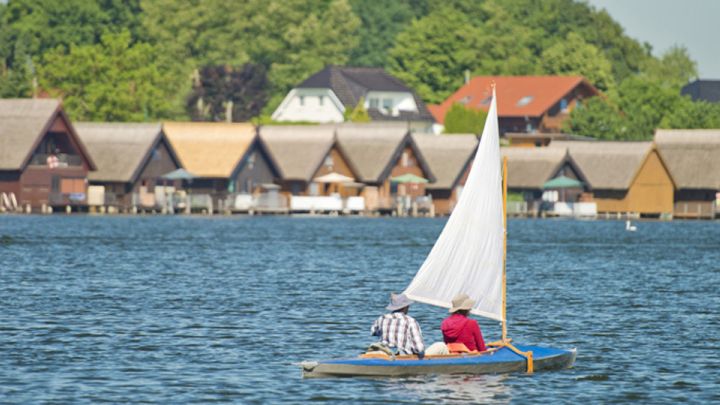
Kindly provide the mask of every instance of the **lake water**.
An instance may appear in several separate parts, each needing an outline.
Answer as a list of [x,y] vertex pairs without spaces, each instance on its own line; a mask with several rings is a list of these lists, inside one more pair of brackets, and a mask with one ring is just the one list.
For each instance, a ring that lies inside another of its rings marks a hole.
[[[296,361],[353,355],[370,343],[369,326],[384,309],[389,291],[401,291],[414,275],[444,224],[444,219],[236,217],[98,217],[58,216],[0,216],[0,403],[56,402],[257,403],[357,402],[390,403],[480,403],[635,402],[667,403],[720,401],[720,224],[712,222],[638,222],[638,232],[626,232],[622,221],[511,220],[509,224],[508,289],[509,334],[516,342],[578,349],[576,368],[555,372],[483,376],[429,376],[395,379],[302,379]],[[421,322],[427,342],[437,341],[445,310],[418,304],[410,312]],[[497,339],[500,328],[494,321],[480,320],[486,339]]]

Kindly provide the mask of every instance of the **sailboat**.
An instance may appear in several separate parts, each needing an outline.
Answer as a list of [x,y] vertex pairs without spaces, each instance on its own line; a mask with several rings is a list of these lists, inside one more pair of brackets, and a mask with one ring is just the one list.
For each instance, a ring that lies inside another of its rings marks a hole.
[[479,146],[464,188],[457,204],[431,251],[404,293],[414,301],[450,309],[452,297],[463,292],[476,301],[470,313],[502,323],[502,339],[488,344],[489,349],[483,352],[428,356],[421,359],[414,355],[378,356],[362,355],[356,358],[300,362],[304,377],[365,376],[398,376],[453,373],[466,374],[501,373],[569,368],[575,363],[576,351],[545,347],[514,344],[507,334],[506,299],[506,223],[507,175],[507,159],[502,161],[503,173],[501,167],[496,95],[493,87],[492,100]]

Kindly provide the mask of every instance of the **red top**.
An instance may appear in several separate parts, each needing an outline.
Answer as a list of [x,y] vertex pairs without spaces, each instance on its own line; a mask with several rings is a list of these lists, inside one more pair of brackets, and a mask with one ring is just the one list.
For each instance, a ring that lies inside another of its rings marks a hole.
[[463,343],[471,351],[485,351],[486,347],[478,324],[476,320],[467,318],[465,315],[454,313],[444,320],[441,325],[441,330],[443,334],[444,343]]

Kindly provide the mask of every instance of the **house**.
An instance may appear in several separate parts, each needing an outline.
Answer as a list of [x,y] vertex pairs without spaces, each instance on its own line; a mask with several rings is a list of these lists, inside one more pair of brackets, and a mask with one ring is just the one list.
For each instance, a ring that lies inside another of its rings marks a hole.
[[372,121],[397,121],[405,123],[410,127],[420,131],[430,131],[434,122],[433,118],[423,102],[413,90],[381,68],[328,66],[312,75],[290,91],[272,115],[274,121],[300,121],[322,123],[337,123],[345,121],[345,113],[352,110],[362,102]]
[[671,217],[673,210],[673,198],[675,183],[664,160],[652,142],[603,142],[557,141],[550,144],[550,148],[560,148],[567,151],[585,176],[593,199],[597,204],[598,214],[634,215],[646,217]]
[[443,124],[447,113],[454,103],[460,103],[468,108],[485,110],[489,109],[492,92],[491,84],[496,83],[498,117],[500,133],[515,132],[533,133],[538,132],[561,132],[563,123],[569,116],[570,112],[588,98],[599,95],[598,90],[582,77],[578,76],[478,76],[473,78],[439,105],[432,105],[428,107],[437,122]]
[[471,134],[459,134],[432,136],[414,134],[413,139],[419,148],[429,167],[437,180],[433,183],[426,184],[426,191],[431,197],[437,215],[449,215],[458,201],[471,167],[478,144],[478,136]]
[[136,209],[161,209],[166,207],[167,197],[174,189],[165,189],[166,182],[160,177],[181,167],[179,161],[162,131],[160,123],[107,123],[79,122],[74,125],[80,138],[87,147],[96,162],[97,170],[88,175],[89,184],[98,187],[96,198],[88,203],[92,206],[111,207],[126,212]]
[[676,185],[674,200],[673,216],[677,218],[712,218],[718,215],[720,204],[720,130],[705,129],[689,130],[666,130],[658,129],[655,134],[655,143]]
[[355,174],[350,168],[344,155],[337,146],[335,140],[335,125],[292,125],[264,126],[259,128],[259,135],[260,141],[268,152],[273,163],[278,169],[281,191],[287,195],[300,196],[325,196],[336,192],[344,194],[353,193],[350,188],[346,188],[343,182],[333,183],[318,182],[314,179],[334,173],[343,177],[348,178],[350,182],[355,180]]
[[690,96],[693,101],[704,101],[714,103],[720,102],[720,80],[702,80],[698,79],[685,85],[681,90],[681,94],[684,95]]
[[193,202],[194,207],[212,206],[213,210],[221,211],[231,205],[235,194],[256,192],[262,184],[274,183],[277,176],[277,171],[261,143],[257,141],[255,127],[248,123],[186,122],[164,122],[163,129],[183,168],[196,177],[187,185],[191,194],[195,195]]
[[[555,213],[554,203],[561,203],[572,204],[582,202],[589,202],[589,196],[585,193],[589,188],[587,179],[578,165],[564,148],[544,148],[538,149],[505,147],[500,149],[503,156],[508,158],[508,176],[507,185],[509,193],[517,195],[516,199],[508,204],[509,212],[513,214],[529,214],[534,216],[546,211]],[[548,193],[553,191],[548,190],[546,186],[552,179],[574,179],[578,185],[556,190],[556,197]],[[521,202],[521,206],[517,206],[516,202]]]
[[362,193],[368,210],[389,212],[396,208],[409,209],[412,204],[425,196],[425,183],[436,181],[435,177],[410,133],[403,125],[344,124],[337,127],[337,143],[344,156],[348,157],[348,162],[358,181],[365,184]]
[[87,201],[87,180],[88,172],[95,170],[96,166],[65,113],[59,100],[51,99],[0,99],[0,207],[11,210],[20,208],[26,211],[47,212],[48,207],[76,210],[85,208]]

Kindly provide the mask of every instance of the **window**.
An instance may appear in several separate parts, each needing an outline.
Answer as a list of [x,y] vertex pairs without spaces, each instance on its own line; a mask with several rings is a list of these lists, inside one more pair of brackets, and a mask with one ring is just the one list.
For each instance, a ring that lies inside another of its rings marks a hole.
[[162,156],[162,153],[160,149],[159,148],[155,148],[152,152],[152,156],[151,159],[154,160],[160,160]]
[[533,96],[526,96],[524,97],[523,97],[517,102],[517,106],[520,107],[526,106],[532,102],[534,98]]
[[334,164],[334,163],[333,159],[331,155],[329,155],[325,158],[324,163],[324,165],[329,168],[332,168]]
[[402,167],[408,167],[409,165],[409,157],[408,152],[403,152],[401,158],[401,163]]
[[301,106],[304,106],[305,104],[305,97],[303,96],[299,96],[299,101]]
[[370,98],[369,101],[369,108],[378,109],[379,105],[379,99],[375,98]]
[[248,169],[251,170],[254,168],[255,160],[255,153],[254,153],[249,156],[247,164],[248,165]]
[[320,95],[319,98],[319,105],[322,106],[324,105],[324,96]]
[[384,110],[389,111],[392,109],[393,105],[393,100],[391,99],[383,99],[382,102],[382,106]]
[[567,99],[563,98],[560,102],[560,108],[562,112],[567,112],[568,108],[568,103]]
[[489,105],[492,99],[492,96],[489,96],[482,100],[480,104],[483,105]]
[[472,97],[470,96],[464,96],[460,101],[461,104],[465,105],[469,103],[472,99]]

